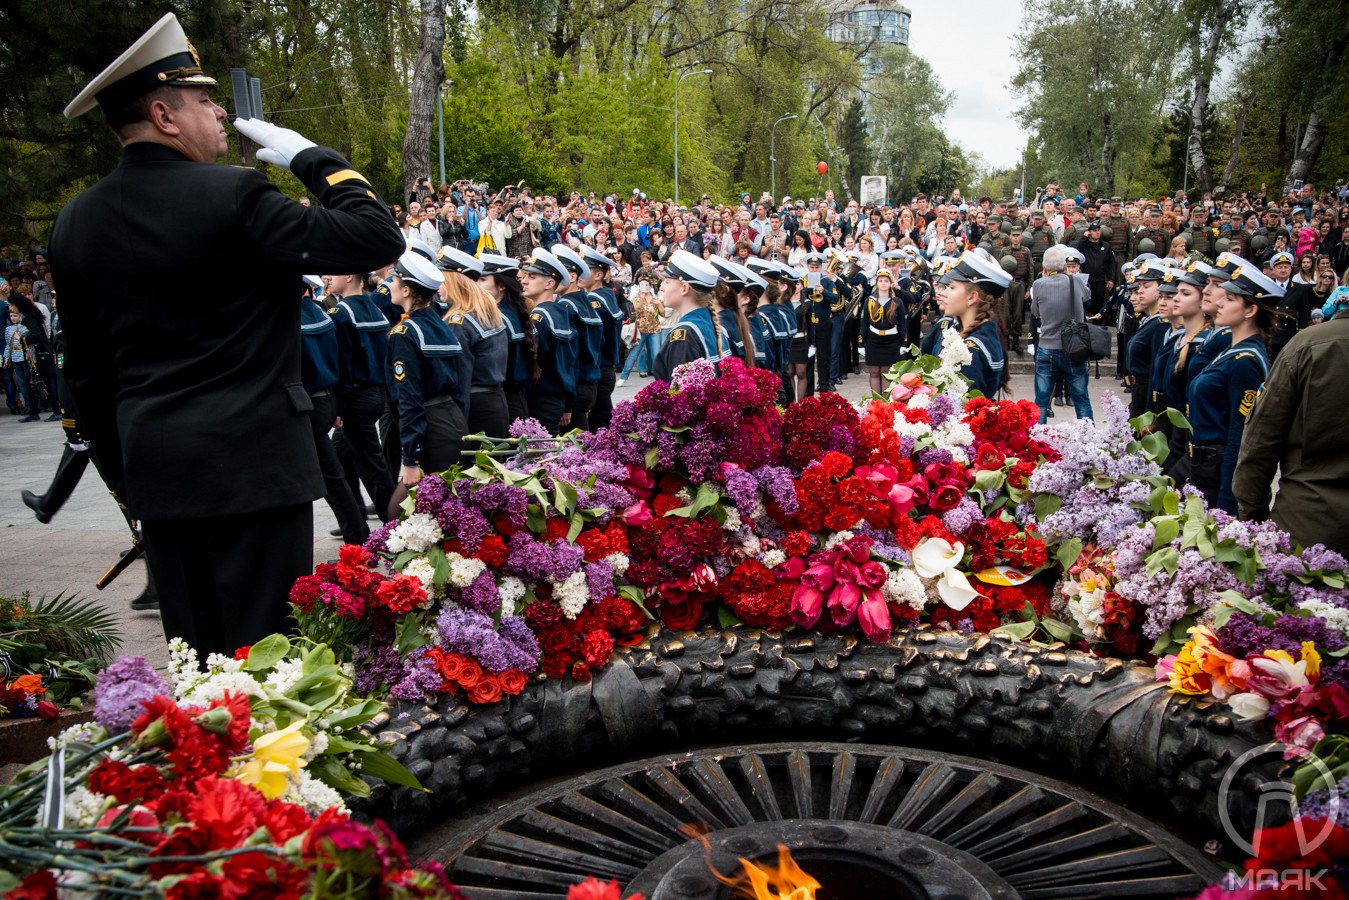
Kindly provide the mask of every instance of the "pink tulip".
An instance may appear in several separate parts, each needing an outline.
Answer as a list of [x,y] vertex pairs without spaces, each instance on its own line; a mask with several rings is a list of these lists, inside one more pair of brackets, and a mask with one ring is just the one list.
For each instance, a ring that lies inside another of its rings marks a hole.
[[807,628],[813,627],[820,617],[823,610],[824,600],[824,593],[819,588],[807,586],[803,580],[794,593],[790,613],[791,619],[799,626]]
[[1285,744],[1284,760],[1290,760],[1307,756],[1314,745],[1326,735],[1320,722],[1314,716],[1306,715],[1285,722],[1277,721],[1275,727],[1275,739]]
[[687,586],[694,590],[705,591],[715,588],[719,580],[715,571],[710,565],[703,563],[694,567],[685,581],[689,582]]
[[626,477],[622,484],[633,496],[643,500],[647,499],[654,493],[656,485],[654,477],[646,469],[630,465],[626,467]]
[[624,511],[622,518],[625,525],[637,527],[649,526],[654,523],[653,513],[644,500],[639,500]]
[[773,570],[776,576],[780,579],[787,580],[800,578],[805,572],[807,568],[805,560],[799,557],[789,557],[785,562],[781,564]]
[[888,573],[884,565],[876,561],[869,561],[860,566],[858,582],[866,588],[876,589],[884,585],[888,577]]
[[857,618],[867,638],[874,642],[881,642],[889,639],[891,632],[891,621],[890,610],[878,591],[867,591],[865,597],[857,611]]
[[834,589],[829,598],[829,606],[834,623],[841,626],[851,623],[856,616],[857,607],[862,598],[862,591],[856,583],[850,582],[842,582]]

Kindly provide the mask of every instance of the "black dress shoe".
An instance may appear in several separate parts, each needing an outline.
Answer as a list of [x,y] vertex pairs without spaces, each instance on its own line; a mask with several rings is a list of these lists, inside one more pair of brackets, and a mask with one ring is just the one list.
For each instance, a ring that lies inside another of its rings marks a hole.
[[156,591],[148,587],[138,596],[130,601],[129,607],[133,610],[141,611],[150,610],[157,610],[160,606],[159,599]]
[[18,421],[23,422],[35,422],[40,420],[39,416],[34,414],[30,414],[23,417]]
[[366,504],[364,508],[365,514],[367,518],[377,516],[377,512],[373,504]]
[[343,536],[343,531],[339,528],[329,531],[330,536],[340,538]]
[[35,516],[40,523],[45,524],[49,523],[51,519],[51,514],[47,513],[42,507],[41,498],[29,490],[23,490],[21,493],[21,499],[24,504],[34,511]]

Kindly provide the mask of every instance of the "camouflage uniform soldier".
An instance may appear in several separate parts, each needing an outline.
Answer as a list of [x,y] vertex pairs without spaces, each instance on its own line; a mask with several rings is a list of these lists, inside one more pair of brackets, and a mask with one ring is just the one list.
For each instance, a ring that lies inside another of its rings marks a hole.
[[987,218],[988,230],[981,240],[981,244],[997,259],[1004,255],[1009,244],[1006,234],[1002,230],[1002,218],[995,215]]
[[1008,341],[1013,352],[1022,352],[1022,338],[1026,331],[1026,294],[1034,278],[1036,270],[1032,253],[1029,248],[1023,245],[1023,232],[1019,229],[1013,229],[1009,245],[1004,254],[1015,259],[1015,267],[1012,271],[1012,282],[1006,290],[1008,317]]
[[1099,218],[1103,228],[1103,237],[1110,245],[1115,258],[1117,269],[1133,257],[1132,240],[1132,231],[1126,218],[1117,213],[1111,203],[1101,203]]
[[1031,252],[1034,271],[1039,271],[1044,252],[1051,246],[1056,243],[1053,229],[1047,224],[1045,214],[1042,209],[1037,209],[1031,214],[1032,225],[1023,235],[1023,243]]
[[[1169,252],[1172,236],[1161,224],[1161,211],[1159,207],[1151,206],[1145,211],[1143,228],[1138,235],[1139,242],[1146,239],[1152,241],[1154,247],[1149,251],[1160,257],[1164,257]],[[1140,252],[1144,251],[1135,245]]]

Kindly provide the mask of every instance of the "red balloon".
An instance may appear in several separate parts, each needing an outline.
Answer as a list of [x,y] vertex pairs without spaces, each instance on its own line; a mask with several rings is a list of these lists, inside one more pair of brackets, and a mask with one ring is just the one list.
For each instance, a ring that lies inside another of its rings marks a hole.
[[820,161],[817,165],[817,171],[822,175],[828,173],[828,164],[824,161]]

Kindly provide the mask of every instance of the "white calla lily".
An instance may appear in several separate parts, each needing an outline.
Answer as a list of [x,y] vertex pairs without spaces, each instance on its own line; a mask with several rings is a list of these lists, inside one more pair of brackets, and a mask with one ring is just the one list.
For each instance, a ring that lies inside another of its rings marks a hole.
[[926,579],[933,579],[955,568],[963,558],[964,550],[963,542],[952,543],[940,538],[925,538],[914,549],[911,555],[913,566],[920,576]]
[[953,568],[944,573],[940,580],[936,583],[938,594],[947,606],[954,610],[959,611],[967,607],[979,594],[971,585],[965,574]]

